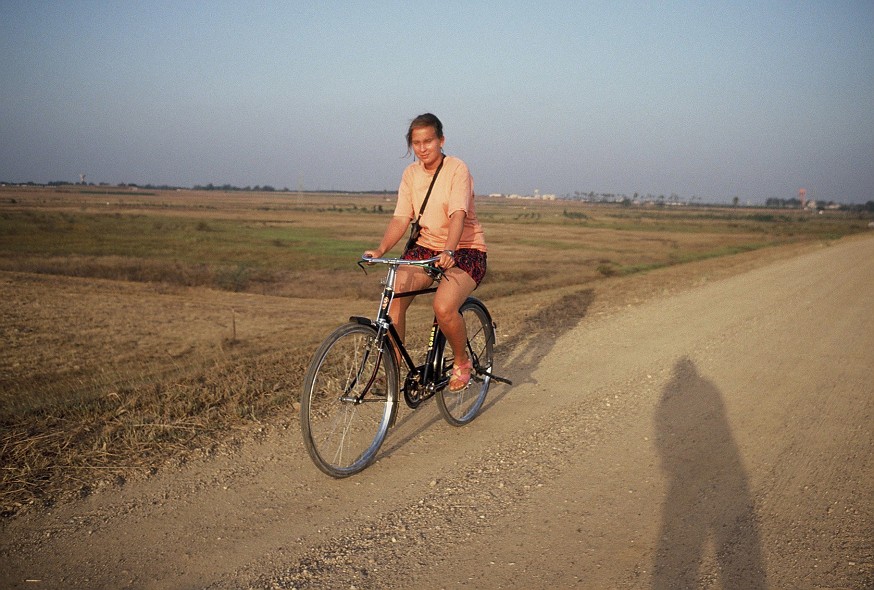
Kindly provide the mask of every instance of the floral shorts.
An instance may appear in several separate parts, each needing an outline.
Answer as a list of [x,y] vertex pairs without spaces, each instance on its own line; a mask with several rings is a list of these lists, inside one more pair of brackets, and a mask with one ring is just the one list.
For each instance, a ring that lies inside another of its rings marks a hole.
[[[486,252],[474,249],[460,249],[455,252],[456,266],[468,274],[475,282],[478,287],[486,274],[487,260],[487,256]],[[402,258],[406,260],[423,260],[441,255],[441,251],[432,250],[418,244],[404,254]]]

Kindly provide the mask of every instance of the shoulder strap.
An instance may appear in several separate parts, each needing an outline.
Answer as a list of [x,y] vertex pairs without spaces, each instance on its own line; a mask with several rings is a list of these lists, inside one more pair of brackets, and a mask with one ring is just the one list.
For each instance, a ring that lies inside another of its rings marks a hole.
[[425,198],[420,208],[418,215],[416,219],[417,224],[422,215],[424,211],[431,193],[432,189],[434,185],[445,160],[446,156],[444,155],[442,159],[435,172],[426,194]]

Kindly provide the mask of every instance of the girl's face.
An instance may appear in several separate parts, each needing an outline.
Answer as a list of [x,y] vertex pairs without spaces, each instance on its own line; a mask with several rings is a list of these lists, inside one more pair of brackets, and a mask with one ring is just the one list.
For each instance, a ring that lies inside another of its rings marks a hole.
[[427,171],[435,170],[442,156],[442,148],[444,144],[445,138],[438,138],[434,127],[429,126],[427,127],[418,127],[413,129],[411,135],[411,145],[416,156],[422,163]]

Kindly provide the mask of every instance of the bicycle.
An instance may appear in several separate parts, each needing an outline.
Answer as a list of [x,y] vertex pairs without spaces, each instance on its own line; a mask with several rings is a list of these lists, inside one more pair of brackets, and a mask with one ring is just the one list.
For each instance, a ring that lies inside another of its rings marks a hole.
[[[403,393],[404,401],[412,410],[434,395],[444,420],[454,426],[464,426],[479,415],[492,380],[511,385],[511,380],[493,374],[495,325],[485,305],[476,297],[468,297],[459,309],[467,328],[467,350],[473,365],[469,387],[453,393],[448,386],[454,359],[446,355],[446,338],[440,330],[435,317],[430,330],[424,362],[417,365],[402,342],[387,312],[394,297],[407,297],[436,292],[437,286],[415,291],[396,293],[393,286],[400,266],[420,266],[437,282],[442,278],[443,271],[435,265],[439,257],[419,261],[363,257],[358,263],[366,273],[365,266],[383,264],[389,266],[376,319],[354,316],[328,336],[316,351],[306,372],[301,400],[301,426],[305,445],[312,460],[321,471],[335,478],[342,478],[360,472],[373,462],[397,416],[399,392]],[[407,374],[400,388],[399,358],[406,366]]]

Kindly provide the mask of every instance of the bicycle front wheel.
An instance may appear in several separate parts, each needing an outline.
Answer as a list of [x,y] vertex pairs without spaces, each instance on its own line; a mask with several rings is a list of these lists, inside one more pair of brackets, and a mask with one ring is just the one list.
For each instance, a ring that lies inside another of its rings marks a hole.
[[380,353],[376,329],[368,325],[349,323],[338,328],[327,338],[316,352],[305,376],[301,402],[301,426],[305,445],[314,463],[325,473],[337,478],[347,477],[364,469],[373,461],[387,434],[397,408],[397,371],[394,358],[387,348]]
[[[469,386],[461,391],[455,392],[450,391],[448,386],[437,393],[437,405],[445,420],[455,426],[461,426],[469,423],[477,416],[486,398],[491,380],[495,339],[494,325],[486,308],[479,300],[471,297],[459,308],[467,330],[467,351],[473,363],[473,369]],[[447,370],[451,371],[452,367],[447,361]]]

